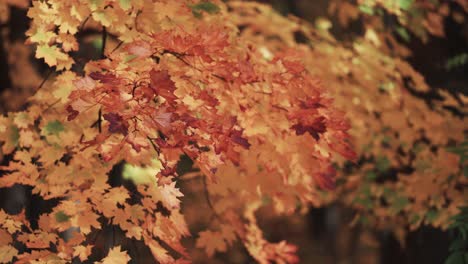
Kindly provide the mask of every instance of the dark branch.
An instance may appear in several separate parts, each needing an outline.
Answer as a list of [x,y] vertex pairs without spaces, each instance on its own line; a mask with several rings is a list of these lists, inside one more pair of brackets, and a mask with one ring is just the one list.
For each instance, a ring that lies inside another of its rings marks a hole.
[[102,59],[106,58],[105,51],[107,39],[107,32],[106,27],[103,27],[102,34],[102,42],[101,59]]

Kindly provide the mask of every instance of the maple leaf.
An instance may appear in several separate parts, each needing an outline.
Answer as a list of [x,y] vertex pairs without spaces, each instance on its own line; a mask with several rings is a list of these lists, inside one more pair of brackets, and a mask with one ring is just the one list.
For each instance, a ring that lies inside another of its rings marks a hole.
[[326,132],[325,118],[323,117],[318,117],[309,124],[305,125],[301,123],[293,125],[292,128],[296,131],[296,135],[302,135],[308,132],[315,140],[319,140],[319,136],[325,132]]
[[150,166],[143,167],[139,166],[132,165],[127,163],[124,166],[122,174],[123,178],[131,180],[136,184],[156,184],[156,175],[161,171],[162,167],[161,162],[157,159],[153,159]]
[[125,204],[125,200],[129,198],[130,197],[127,190],[123,187],[119,187],[117,188],[113,188],[108,191],[104,196],[108,201],[114,204],[121,204],[121,205]]
[[297,255],[296,254],[297,250],[297,246],[290,244],[286,243],[286,241],[282,241],[274,245],[274,251],[275,256],[271,259],[274,259],[278,261],[278,259],[282,259],[283,260],[287,263],[299,263],[299,259]]
[[[91,76],[92,76],[93,76],[93,72],[90,76],[86,76],[73,81],[73,84],[76,89],[80,90],[91,91],[96,88],[97,84]],[[100,76],[103,75],[99,73],[95,73],[95,74],[95,78],[98,79],[96,76]]]
[[177,197],[182,197],[184,196],[180,191],[179,189],[175,187],[176,182],[172,182],[172,183],[161,186],[159,190],[161,194],[162,200],[165,206],[171,210],[180,208],[180,201]]
[[208,257],[212,257],[213,256],[215,252],[222,252],[226,251],[227,247],[226,242],[225,242],[221,233],[207,230],[208,231],[204,231],[200,232],[196,242],[196,247],[205,249],[208,256]]
[[160,128],[166,129],[170,128],[170,124],[172,119],[173,113],[169,112],[165,112],[168,110],[164,109],[161,109],[156,115],[154,118],[155,122],[156,122],[162,127]]
[[33,119],[28,112],[18,112],[20,113],[16,113],[14,118],[13,121],[15,125],[19,128],[26,128],[33,123]]
[[51,243],[54,244],[57,240],[57,235],[53,233],[42,232],[40,231],[36,231],[35,233],[29,234],[25,233],[21,234],[18,236],[18,240],[25,244],[28,248],[33,248],[38,249],[49,248]]
[[121,246],[116,246],[109,250],[108,255],[101,261],[97,263],[106,264],[126,264],[131,260],[130,256],[128,256],[127,252],[121,250]]
[[67,222],[70,218],[70,216],[69,216],[62,211],[60,211],[55,214],[55,218],[58,223]]
[[82,246],[84,245],[78,245],[73,248],[73,255],[74,257],[78,257],[82,262],[88,259],[89,256],[93,247],[92,245]]
[[[99,215],[89,210],[90,211],[85,211],[80,214],[76,216],[76,223],[79,227],[80,228],[80,232],[84,234],[89,234],[91,231],[91,227],[93,227],[97,229],[101,228],[101,225],[98,220],[99,216]],[[75,222],[75,219],[72,219],[73,222]]]
[[[110,73],[93,72],[89,74],[89,77],[94,80],[98,80],[102,83],[112,85],[119,85],[120,81],[116,77],[114,74]],[[81,79],[84,80],[88,80],[85,78]],[[94,86],[94,84],[90,84],[93,86]]]
[[43,131],[46,133],[44,134],[49,134],[57,135],[64,131],[65,129],[65,128],[61,122],[57,120],[49,122],[48,122],[44,128],[43,127]]
[[10,263],[13,259],[14,257],[18,255],[18,250],[11,246],[7,245],[3,246],[0,246],[0,263]]
[[12,238],[10,234],[5,230],[0,228],[0,246],[5,246],[11,243],[12,242]]
[[36,58],[44,58],[45,62],[50,66],[56,66],[58,70],[65,69],[70,69],[73,62],[73,61],[68,55],[64,53],[57,47],[55,46],[41,45],[37,47],[36,54]]
[[178,98],[174,95],[175,88],[176,90],[175,84],[171,79],[168,71],[164,70],[154,70],[154,69],[150,71],[150,77],[151,81],[150,86],[155,92],[157,94],[161,96],[167,100],[171,102]]
[[[189,236],[190,234],[189,230],[188,229],[187,224],[184,218],[184,215],[177,211],[172,211],[171,214],[170,219],[174,224],[177,229],[182,236]],[[230,230],[226,230],[226,234],[228,234],[228,231]]]
[[174,263],[174,260],[168,253],[160,244],[153,240],[149,240],[148,245],[152,253],[156,260],[163,264],[170,263]]
[[110,123],[109,128],[109,132],[114,133],[120,133],[124,135],[128,135],[128,127],[129,127],[128,123],[124,120],[122,116],[116,113],[107,113],[103,115],[104,119],[108,121]]
[[143,58],[150,57],[153,53],[151,46],[148,42],[144,41],[134,41],[126,46],[126,50],[131,54],[135,55],[140,58]]
[[22,223],[16,220],[11,216],[6,213],[1,209],[0,210],[0,226],[2,226],[8,233],[13,234],[16,232],[20,231],[22,226]]

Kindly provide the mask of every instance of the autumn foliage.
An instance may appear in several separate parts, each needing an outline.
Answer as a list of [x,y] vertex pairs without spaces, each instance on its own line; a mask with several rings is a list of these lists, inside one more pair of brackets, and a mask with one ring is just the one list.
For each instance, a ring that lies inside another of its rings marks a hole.
[[[10,158],[1,168],[0,189],[24,184],[49,205],[34,218],[24,212],[12,215],[0,209],[0,263],[71,262],[128,263],[133,257],[125,243],[108,245],[97,240],[100,230],[110,227],[121,228],[127,241],[138,241],[150,251],[155,260],[161,263],[188,263],[192,259],[181,240],[189,236],[196,236],[196,247],[204,248],[208,257],[227,250],[238,240],[258,263],[298,263],[297,247],[284,241],[269,242],[258,225],[258,210],[269,204],[277,215],[288,215],[336,202],[356,210],[355,221],[395,232],[402,240],[407,231],[425,224],[447,229],[462,207],[467,205],[466,146],[466,122],[450,108],[466,113],[467,97],[441,92],[442,101],[430,104],[414,96],[430,90],[423,77],[404,60],[405,53],[389,54],[387,45],[389,34],[373,24],[351,46],[340,43],[329,33],[326,21],[312,25],[298,18],[282,16],[268,6],[252,2],[230,1],[70,0],[34,1],[28,10],[31,23],[27,33],[27,44],[35,47],[35,56],[53,69],[51,75],[28,100],[24,108],[0,117],[0,151]],[[184,213],[180,183],[199,179],[205,188],[197,191],[207,198],[204,206],[188,203],[211,217],[201,232],[193,233]],[[100,59],[82,61],[79,54],[87,40],[80,34],[88,29],[99,33]],[[356,13],[361,8],[382,8],[400,17],[403,25],[410,22],[403,16],[406,6],[394,7],[371,1],[365,7],[355,5],[346,9]],[[27,1],[3,1],[2,5],[28,6]],[[427,9],[426,23],[436,23],[432,9]],[[348,2],[333,1],[332,13]],[[357,18],[357,13],[340,14],[342,20]],[[444,34],[438,30],[428,26],[429,34]],[[181,163],[190,160],[190,168],[181,169]],[[120,175],[126,182],[112,180],[115,174]]]

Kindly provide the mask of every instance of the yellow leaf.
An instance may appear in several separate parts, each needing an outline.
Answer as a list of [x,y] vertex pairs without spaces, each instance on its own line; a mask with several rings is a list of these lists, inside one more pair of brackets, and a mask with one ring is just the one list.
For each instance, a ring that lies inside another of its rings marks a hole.
[[163,247],[153,240],[151,240],[148,245],[153,255],[156,259],[158,261],[161,263],[172,263],[174,260]]
[[128,263],[131,259],[128,255],[126,251],[121,251],[121,246],[118,246],[111,249],[110,249],[108,254],[101,262],[97,262],[97,263],[108,264],[124,264]]
[[93,246],[89,245],[86,246],[80,245],[73,248],[74,249],[73,256],[75,257],[79,257],[80,261],[84,261],[88,259],[88,258],[91,253],[92,247]]
[[53,32],[49,31],[45,31],[45,29],[43,28],[39,28],[36,32],[35,34],[30,37],[30,41],[34,42],[35,43],[48,43],[57,35]]
[[37,48],[36,54],[36,58],[43,58],[48,65],[51,66],[57,66],[57,69],[68,69],[70,68],[72,63],[73,63],[72,59],[66,54],[62,52],[59,48],[55,46],[41,45]]
[[0,263],[8,263],[12,261],[13,257],[15,257],[18,253],[18,252],[14,247],[7,245],[9,246],[4,246],[0,247]]

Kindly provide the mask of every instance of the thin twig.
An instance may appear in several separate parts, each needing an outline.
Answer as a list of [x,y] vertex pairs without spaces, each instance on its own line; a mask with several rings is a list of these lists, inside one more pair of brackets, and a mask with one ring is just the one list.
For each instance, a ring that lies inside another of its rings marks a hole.
[[43,112],[47,112],[49,110],[54,106],[60,102],[61,100],[60,98],[58,99],[51,104],[46,107],[43,111]]
[[150,142],[154,150],[157,152],[158,156],[160,155],[160,150],[157,146],[149,136],[147,136],[147,138]]
[[82,23],[79,28],[79,31],[81,31],[84,27],[86,23],[89,19],[91,17],[91,13],[90,15],[88,15]]
[[107,32],[106,27],[103,26],[102,35],[102,42],[101,59],[102,59],[106,58],[105,51],[107,39]]
[[[165,50],[161,53],[164,54],[170,54],[177,58],[178,59],[188,66],[194,69],[200,71],[198,72],[202,72],[204,71],[191,64],[184,59],[185,54],[182,54],[180,53],[167,50]],[[215,74],[212,74],[210,75],[224,82],[228,82],[225,78],[219,75]]]
[[121,45],[125,42],[121,41],[118,43],[118,45],[108,54],[110,55],[117,50],[117,49],[121,47]]
[[47,74],[44,78],[43,80],[36,90],[36,91],[41,89],[45,83],[49,78],[54,71],[53,72],[52,68],[49,68],[49,72]]
[[98,122],[97,120],[98,129],[99,133],[102,133],[102,108],[100,108],[98,112]]
[[102,108],[100,108],[98,112],[98,118],[90,127],[92,128],[97,126],[98,128],[99,133],[102,133]]

